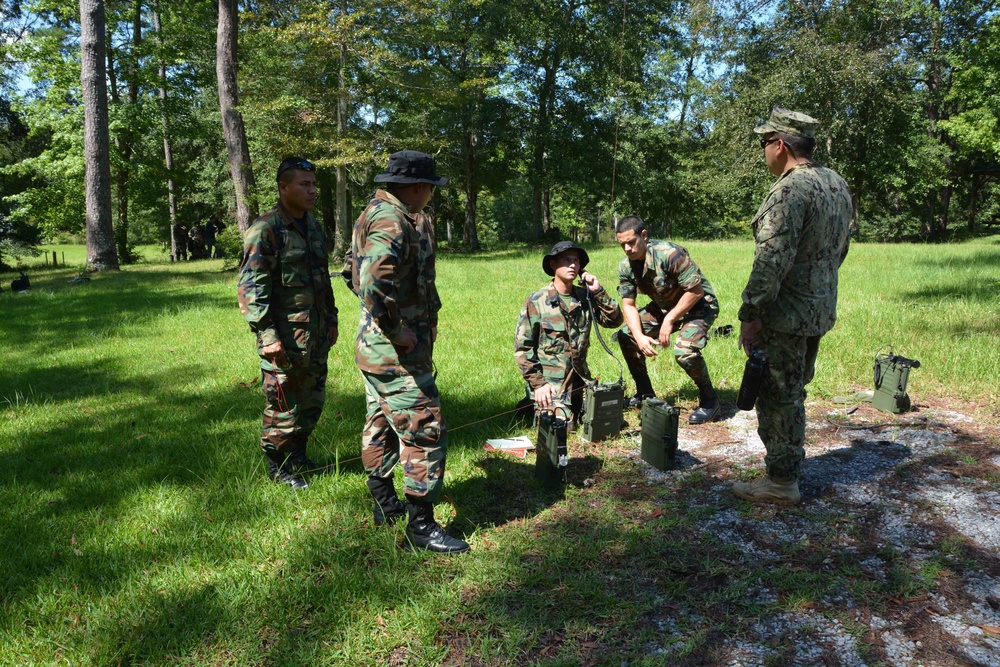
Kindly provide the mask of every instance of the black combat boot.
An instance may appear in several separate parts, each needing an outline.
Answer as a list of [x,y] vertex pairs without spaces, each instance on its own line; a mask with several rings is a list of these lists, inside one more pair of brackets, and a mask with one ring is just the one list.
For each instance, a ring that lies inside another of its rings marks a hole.
[[268,459],[268,469],[269,477],[277,483],[287,485],[294,489],[300,490],[308,488],[308,483],[299,475],[294,472],[290,462],[290,457],[283,452],[274,450],[266,452]]
[[708,384],[699,388],[699,407],[689,416],[689,424],[696,425],[712,421],[717,417],[721,409],[717,394],[712,385]]
[[441,526],[434,520],[432,503],[413,499],[407,496],[406,508],[409,520],[405,533],[403,548],[408,551],[425,550],[435,553],[448,554],[456,554],[465,552],[470,549],[470,544],[447,535]]
[[391,524],[395,522],[406,514],[406,507],[397,496],[395,491],[392,478],[368,477],[367,485],[374,499],[373,513],[375,526],[380,526],[386,524]]
[[327,473],[327,468],[318,464],[307,456],[306,451],[306,439],[298,437],[291,446],[286,464],[295,474],[299,475],[312,474],[317,476]]

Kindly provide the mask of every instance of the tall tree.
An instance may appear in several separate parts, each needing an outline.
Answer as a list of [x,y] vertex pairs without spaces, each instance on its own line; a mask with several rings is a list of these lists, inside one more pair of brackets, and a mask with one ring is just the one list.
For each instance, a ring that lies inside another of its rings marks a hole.
[[166,66],[163,51],[164,39],[160,16],[160,4],[157,0],[154,6],[153,13],[154,30],[157,38],[158,93],[160,104],[161,128],[163,139],[164,162],[167,172],[168,210],[169,208],[171,258],[174,262],[179,260],[180,233],[177,221],[177,207],[175,191],[173,155],[170,140],[170,126],[167,105],[167,79]]
[[111,184],[107,86],[105,64],[105,10],[103,0],[80,0],[81,28],[80,46],[81,50],[81,82],[85,117],[84,138],[86,166],[86,220],[87,266],[92,271],[118,270],[119,264],[114,239],[111,211]]
[[218,0],[218,17],[216,69],[221,116],[231,174],[235,190],[237,209],[237,223],[241,232],[245,232],[257,216],[256,187],[243,117],[238,107],[238,89],[237,85],[238,63],[238,15],[237,0]]

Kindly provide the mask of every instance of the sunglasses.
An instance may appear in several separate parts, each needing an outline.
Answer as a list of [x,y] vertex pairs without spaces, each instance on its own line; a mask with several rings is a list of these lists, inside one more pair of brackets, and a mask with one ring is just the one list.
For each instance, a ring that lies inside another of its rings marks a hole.
[[772,138],[770,139],[762,139],[759,141],[761,149],[765,149],[767,145],[781,140],[778,138]]
[[280,179],[281,175],[285,172],[292,169],[314,172],[316,168],[315,165],[307,160],[302,159],[285,165],[278,170],[276,178]]

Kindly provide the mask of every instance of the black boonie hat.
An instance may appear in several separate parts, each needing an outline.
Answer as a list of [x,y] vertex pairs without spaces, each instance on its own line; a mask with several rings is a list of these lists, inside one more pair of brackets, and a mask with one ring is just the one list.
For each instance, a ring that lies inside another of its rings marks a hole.
[[421,152],[409,150],[403,150],[390,155],[387,168],[384,172],[375,176],[374,183],[400,183],[404,184],[419,183],[429,183],[436,186],[446,185],[450,180],[446,177],[437,177],[434,159],[429,155]]
[[544,272],[550,276],[554,276],[554,270],[551,264],[552,260],[559,255],[569,250],[576,250],[579,254],[581,265],[581,271],[586,267],[589,262],[589,257],[586,251],[578,245],[571,241],[560,241],[553,246],[549,253],[544,256],[542,262]]

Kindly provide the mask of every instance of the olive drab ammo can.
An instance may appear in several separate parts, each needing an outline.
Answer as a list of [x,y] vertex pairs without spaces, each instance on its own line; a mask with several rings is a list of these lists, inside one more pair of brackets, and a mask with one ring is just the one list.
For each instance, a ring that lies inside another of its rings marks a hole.
[[641,434],[641,459],[661,470],[667,470],[673,467],[678,445],[678,423],[680,410],[659,399],[647,399],[643,402],[640,414]]
[[876,355],[874,367],[874,383],[875,389],[873,394],[872,403],[875,408],[885,412],[900,414],[910,410],[911,402],[906,390],[910,368],[920,368],[919,361],[892,354],[891,348],[889,354]]
[[548,485],[565,485],[567,481],[566,472],[568,464],[567,435],[567,422],[550,412],[543,412],[539,415],[538,424],[538,432],[536,446],[536,456],[535,477],[542,483]]
[[620,383],[605,383],[585,386],[584,393],[582,415],[582,440],[589,442],[596,442],[615,437],[620,433],[623,420],[624,386]]

